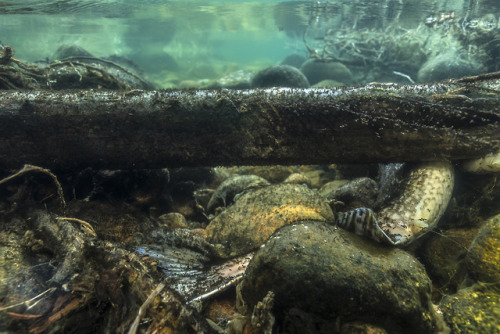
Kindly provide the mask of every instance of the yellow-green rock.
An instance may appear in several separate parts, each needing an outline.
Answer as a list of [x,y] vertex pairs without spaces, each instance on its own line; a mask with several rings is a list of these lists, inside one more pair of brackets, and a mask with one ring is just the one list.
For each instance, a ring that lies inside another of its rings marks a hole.
[[307,186],[294,184],[280,184],[270,186],[247,193],[239,197],[234,204],[215,217],[206,229],[206,237],[209,242],[218,246],[222,257],[231,257],[248,253],[261,245],[273,234],[276,229],[293,222],[304,221],[314,221],[333,222],[334,214],[329,206],[317,191],[311,190]]
[[450,328],[452,333],[459,333],[464,334],[472,333],[500,333],[500,287],[498,283],[496,285],[488,284],[477,285],[461,290],[454,295],[448,296],[443,299],[439,306],[445,321]]
[[487,221],[485,225],[480,229],[473,243],[467,256],[467,268],[469,276],[479,282],[494,283],[500,282],[500,214]]

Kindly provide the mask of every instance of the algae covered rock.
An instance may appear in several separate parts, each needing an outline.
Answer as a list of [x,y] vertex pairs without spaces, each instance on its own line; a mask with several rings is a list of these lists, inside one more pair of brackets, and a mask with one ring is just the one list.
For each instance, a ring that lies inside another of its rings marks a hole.
[[308,312],[324,319],[345,322],[360,321],[382,327],[391,333],[433,333],[436,322],[435,314],[431,302],[431,283],[422,264],[409,254],[399,249],[380,246],[334,226],[319,222],[305,222],[284,227],[275,233],[264,246],[257,251],[246,272],[246,277],[242,283],[242,296],[247,304],[254,305],[269,291],[276,293],[274,313],[278,324],[284,320],[284,316],[293,308]]
[[293,222],[310,220],[315,221],[331,222],[335,219],[332,210],[322,197],[316,192],[303,185],[291,184],[281,184],[270,186],[249,192],[239,197],[234,204],[213,219],[206,229],[206,237],[209,242],[219,246],[222,257],[231,257],[241,255],[249,252],[263,244],[272,234],[276,229]]
[[303,63],[300,69],[308,79],[310,84],[313,85],[324,80],[334,80],[340,83],[349,83],[353,80],[351,71],[344,65],[338,62],[324,62],[313,59],[310,59]]
[[467,267],[469,276],[474,279],[481,282],[494,283],[500,282],[500,214],[487,221],[485,225],[480,229],[471,247],[466,259]]
[[465,289],[460,290],[457,294],[445,297],[440,304],[440,308],[443,314],[444,319],[450,328],[452,333],[500,333],[500,286],[498,282],[495,284],[475,285]]
[[457,288],[465,277],[465,271],[463,267],[463,260],[474,237],[477,232],[476,228],[459,228],[446,230],[440,233],[431,234],[420,249],[419,253],[419,258],[425,266],[434,283],[441,291],[449,293],[449,291],[456,292]]
[[252,88],[281,87],[309,88],[310,86],[309,82],[305,75],[299,70],[295,67],[287,65],[278,65],[266,68],[258,72],[252,80],[251,84]]
[[441,80],[479,74],[483,68],[482,64],[473,58],[466,58],[460,55],[458,51],[453,49],[449,50],[428,59],[422,66],[418,72],[418,81],[423,82],[439,81]]
[[256,175],[235,175],[223,181],[212,195],[207,205],[207,211],[213,211],[217,207],[222,206],[226,206],[232,203],[234,199],[237,195],[250,190],[251,189],[259,188],[270,185],[268,181],[263,178]]

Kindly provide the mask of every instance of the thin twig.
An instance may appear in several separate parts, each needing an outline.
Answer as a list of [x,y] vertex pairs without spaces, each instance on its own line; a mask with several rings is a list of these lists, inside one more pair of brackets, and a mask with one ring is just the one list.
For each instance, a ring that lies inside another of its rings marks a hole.
[[163,283],[158,284],[158,285],[155,290],[153,290],[146,300],[141,306],[138,311],[138,313],[128,332],[128,334],[135,334],[137,331],[139,324],[140,321],[143,315],[143,313],[152,302],[157,295],[162,291],[165,286],[165,283],[161,282]]
[[31,303],[44,296],[45,294],[54,292],[57,289],[54,287],[48,289],[34,297],[26,301],[25,301],[11,305],[2,307],[0,307],[0,311],[2,311],[16,307],[22,305],[30,306]]
[[97,237],[97,235],[91,224],[90,224],[87,222],[80,219],[67,217],[59,217],[55,219],[58,220],[62,220],[73,221],[81,224],[86,230],[89,234],[95,237]]
[[40,167],[28,164],[25,164],[22,169],[21,169],[17,172],[1,180],[0,179],[0,184],[6,183],[12,179],[29,172],[36,171],[43,173],[51,177],[57,188],[58,194],[60,198],[63,207],[67,206],[65,201],[63,193],[62,188],[58,180],[56,175],[51,172],[50,170]]

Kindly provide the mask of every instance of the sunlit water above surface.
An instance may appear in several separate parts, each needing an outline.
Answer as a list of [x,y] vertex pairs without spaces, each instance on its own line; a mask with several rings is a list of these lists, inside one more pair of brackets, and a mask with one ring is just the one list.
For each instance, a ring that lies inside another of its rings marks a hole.
[[[448,1],[403,0],[353,1],[341,0],[324,2],[306,1],[165,1],[156,0],[135,1],[0,1],[0,39],[4,45],[11,45],[16,51],[15,57],[23,61],[33,62],[43,60],[54,61],[54,53],[62,44],[76,44],[98,58],[116,54],[131,59],[143,69],[158,87],[171,87],[183,80],[215,79],[240,69],[257,70],[280,63],[286,56],[295,53],[309,58],[311,51],[318,51],[324,56],[332,56],[349,66],[346,56],[362,53],[366,58],[366,51],[359,47],[359,40],[379,39],[385,32],[398,38],[405,31],[409,31],[407,39],[421,40],[420,46],[435,49],[445,44],[441,41],[430,42],[424,40],[432,33],[446,36],[448,28],[454,25],[463,29],[463,34],[473,33],[472,27],[487,24],[498,33],[498,20],[500,5],[499,0],[479,1],[468,0]],[[416,76],[416,70],[397,64],[389,64],[385,70]],[[389,63],[391,59],[385,56],[392,51],[383,51],[378,47],[371,60]],[[477,46],[472,43],[468,51],[463,42],[458,48],[464,48],[464,58],[476,51]],[[487,46],[498,47],[498,38]],[[388,81],[374,76],[365,79]],[[376,32],[371,38],[366,32]],[[426,57],[434,51],[426,50]],[[484,70],[496,70],[488,66]],[[361,83],[361,78],[352,83]]]

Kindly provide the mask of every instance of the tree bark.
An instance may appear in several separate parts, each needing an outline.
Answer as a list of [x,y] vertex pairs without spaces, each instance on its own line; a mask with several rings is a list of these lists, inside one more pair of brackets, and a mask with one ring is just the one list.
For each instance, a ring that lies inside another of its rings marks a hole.
[[500,72],[428,85],[371,85],[355,88],[329,89],[300,89],[276,88],[261,90],[213,90],[191,91],[172,90],[150,91],[0,91],[0,169],[18,168],[27,163],[54,169],[94,168],[99,169],[150,168],[202,166],[293,164],[359,163],[475,158],[500,148]]

